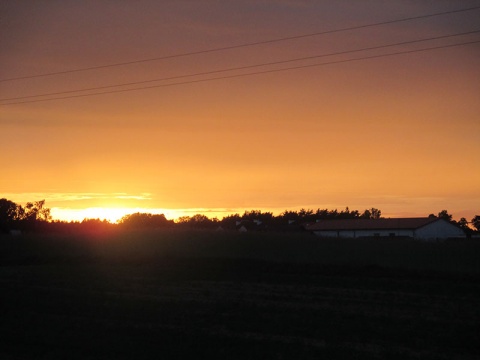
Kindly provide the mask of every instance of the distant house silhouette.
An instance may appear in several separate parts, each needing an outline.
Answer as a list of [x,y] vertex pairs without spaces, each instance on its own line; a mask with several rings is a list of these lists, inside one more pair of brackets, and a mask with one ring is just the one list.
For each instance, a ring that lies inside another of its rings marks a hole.
[[254,220],[246,220],[236,221],[236,230],[240,232],[255,231],[262,231],[266,229],[266,225],[261,221],[256,219]]
[[321,237],[337,237],[348,238],[371,237],[392,237],[396,236],[403,237],[408,237],[425,240],[444,240],[450,238],[465,238],[466,234],[462,229],[451,223],[441,218],[424,217],[426,218],[421,218],[355,219],[321,220],[312,224],[306,225],[306,229]]

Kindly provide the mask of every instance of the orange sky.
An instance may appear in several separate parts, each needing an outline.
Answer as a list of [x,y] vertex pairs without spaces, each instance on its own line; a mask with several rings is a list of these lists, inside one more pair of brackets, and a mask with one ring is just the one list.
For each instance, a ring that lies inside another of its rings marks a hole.
[[[424,216],[446,209],[457,219],[464,216],[469,219],[480,212],[480,171],[477,163],[480,152],[480,43],[429,51],[250,76],[94,96],[6,105],[11,101],[0,100],[0,196],[20,203],[44,199],[57,219],[77,216],[113,217],[113,209],[102,213],[98,208],[118,208],[166,213],[168,217],[199,212],[221,217],[225,213],[256,209],[280,212],[286,209],[313,208],[363,209],[377,206],[385,216]],[[478,6],[480,1],[394,2],[333,1],[251,1],[227,2],[88,1],[36,2],[0,1],[0,80],[226,47]],[[247,47],[80,72],[0,82],[0,99],[5,99],[97,87],[233,68],[479,30],[480,9],[459,13]],[[480,40],[480,32],[446,39],[225,73],[227,75],[348,59]],[[183,79],[183,81],[212,78],[216,74]],[[162,84],[154,81],[143,86]]]

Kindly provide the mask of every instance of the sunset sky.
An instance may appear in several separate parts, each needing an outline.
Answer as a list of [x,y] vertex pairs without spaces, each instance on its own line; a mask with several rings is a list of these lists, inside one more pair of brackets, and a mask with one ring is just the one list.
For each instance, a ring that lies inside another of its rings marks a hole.
[[234,1],[0,1],[0,197],[20,203],[45,199],[55,219],[116,218],[135,211],[165,213],[167,218],[202,213],[212,217],[255,209],[277,213],[304,208],[353,209],[380,208],[384,216],[426,216],[446,208],[456,218],[480,215],[480,1],[341,0],[337,1],[242,0]]

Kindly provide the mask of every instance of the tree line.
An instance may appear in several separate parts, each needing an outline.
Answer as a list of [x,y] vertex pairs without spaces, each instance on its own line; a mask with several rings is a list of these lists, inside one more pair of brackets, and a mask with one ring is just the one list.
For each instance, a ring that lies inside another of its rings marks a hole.
[[16,230],[24,230],[33,231],[52,220],[50,209],[45,207],[45,200],[33,202],[28,202],[24,207],[12,201],[2,198],[0,201],[0,231],[4,232],[15,229]]
[[[295,231],[301,229],[304,224],[321,220],[338,219],[378,219],[382,218],[381,210],[374,208],[366,209],[361,212],[357,210],[350,210],[347,206],[344,210],[314,209],[302,209],[298,211],[287,210],[276,216],[271,212],[263,212],[259,210],[246,211],[241,215],[237,213],[223,217],[221,220],[217,218],[210,218],[203,214],[196,214],[192,216],[182,216],[175,221],[167,219],[164,214],[137,213],[126,215],[115,224],[99,219],[85,219],[80,222],[71,222],[52,220],[50,209],[45,207],[45,200],[28,202],[24,207],[4,198],[0,202],[0,231],[5,233],[10,231],[61,232],[94,232],[127,229],[165,229],[169,228],[188,229],[217,229],[234,230],[242,227],[248,230],[260,230]],[[480,215],[476,215],[470,222],[463,218],[458,221],[453,220],[453,216],[445,209],[436,214],[429,214],[430,217],[442,218],[462,228],[468,235],[476,231],[480,233]]]

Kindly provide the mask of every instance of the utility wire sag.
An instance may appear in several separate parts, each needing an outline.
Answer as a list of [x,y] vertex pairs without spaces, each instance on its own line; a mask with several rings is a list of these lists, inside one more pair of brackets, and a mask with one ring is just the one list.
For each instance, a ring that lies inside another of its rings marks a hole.
[[216,74],[226,72],[250,69],[254,68],[288,63],[315,59],[325,57],[349,54],[358,52],[376,50],[397,46],[418,43],[422,42],[449,38],[480,33],[480,29],[466,32],[446,35],[413,40],[356,49],[329,53],[272,62],[236,67],[201,72],[147,80],[110,85],[71,90],[46,93],[25,96],[0,99],[0,101],[9,101],[27,99],[38,97],[59,95],[70,94],[80,92],[109,89],[126,86],[130,86],[163,81],[174,80],[191,77]]
[[170,83],[127,89],[112,90],[110,91],[73,95],[43,99],[28,100],[15,102],[6,103],[0,105],[10,105],[58,100],[92,96],[110,94],[142,90],[183,85],[206,82],[228,79],[265,74],[282,72],[292,70],[302,69],[329,65],[346,63],[364,60],[396,56],[405,54],[409,54],[430,51],[440,49],[469,45],[480,43],[480,40],[431,47],[419,49],[400,51],[391,53],[374,55],[347,59],[327,62],[289,67],[278,69],[273,69],[247,73],[221,76],[203,79],[191,80],[180,82]]

